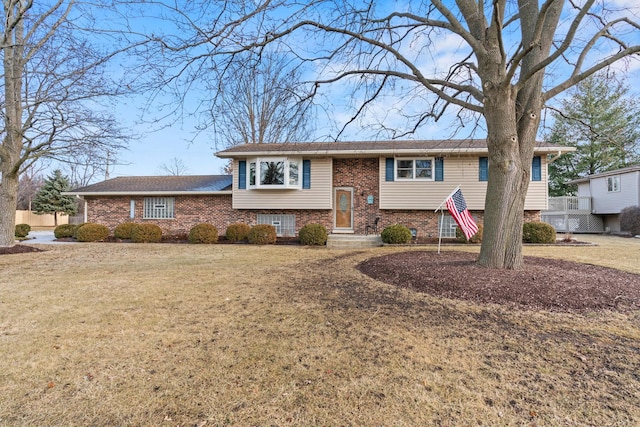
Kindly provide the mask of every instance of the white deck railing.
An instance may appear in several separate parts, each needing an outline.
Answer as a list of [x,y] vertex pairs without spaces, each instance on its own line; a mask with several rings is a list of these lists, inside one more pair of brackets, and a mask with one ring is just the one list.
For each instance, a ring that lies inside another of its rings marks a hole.
[[558,211],[562,212],[575,211],[582,211],[591,212],[591,197],[564,196],[566,197],[553,197],[549,198],[548,205],[548,211]]

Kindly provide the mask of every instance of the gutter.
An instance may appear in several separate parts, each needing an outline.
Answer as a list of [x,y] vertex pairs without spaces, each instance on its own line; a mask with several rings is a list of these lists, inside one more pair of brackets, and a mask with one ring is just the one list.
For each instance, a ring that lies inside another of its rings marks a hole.
[[[264,157],[287,156],[300,156],[321,157],[325,156],[342,157],[367,156],[371,157],[390,156],[398,156],[431,154],[435,155],[458,154],[488,154],[488,148],[471,148],[448,150],[444,150],[439,147],[434,149],[393,149],[369,151],[370,150],[285,150],[238,152],[219,152],[214,155],[220,158],[243,158],[264,156]],[[544,147],[536,147],[533,153],[540,154],[549,154],[575,151],[575,147],[566,147],[567,150],[558,150],[557,147],[550,148]]]
[[76,192],[62,192],[61,195],[74,196],[81,198],[88,196],[167,196],[190,195],[194,196],[205,195],[232,195],[232,190],[227,190],[225,191],[124,191],[120,192],[114,191]]

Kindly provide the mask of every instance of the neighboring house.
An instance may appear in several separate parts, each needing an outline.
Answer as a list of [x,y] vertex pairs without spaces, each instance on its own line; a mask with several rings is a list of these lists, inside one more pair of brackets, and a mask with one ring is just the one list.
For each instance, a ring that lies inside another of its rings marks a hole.
[[[554,226],[558,231],[581,232],[620,232],[619,212],[626,207],[640,205],[640,166],[633,166],[596,174],[568,182],[570,184],[577,184],[578,189],[576,197],[560,197],[550,199],[550,212],[543,212],[543,218]],[[564,222],[560,221],[560,215],[565,215],[568,221]]]
[[[85,199],[87,206],[87,221],[105,224],[111,228],[127,220],[158,223],[165,231],[171,233],[186,232],[198,222],[209,222],[216,226],[222,235],[230,223],[243,222],[251,225],[265,223],[274,225],[279,236],[293,236],[307,223],[321,223],[332,233],[365,234],[369,226],[379,217],[379,230],[391,224],[401,223],[415,229],[420,237],[437,236],[441,224],[445,237],[455,237],[455,222],[448,214],[443,217],[434,211],[459,184],[471,213],[482,224],[488,174],[487,148],[485,140],[418,141],[262,144],[251,144],[236,146],[217,153],[218,158],[233,159],[233,176],[208,177],[217,185],[196,185],[188,182],[192,177],[155,177],[117,178],[69,192]],[[540,219],[540,212],[547,208],[548,195],[547,176],[547,156],[561,154],[570,148],[539,142],[531,167],[531,180],[525,204],[525,217],[527,221]],[[203,180],[207,177],[193,177]]]

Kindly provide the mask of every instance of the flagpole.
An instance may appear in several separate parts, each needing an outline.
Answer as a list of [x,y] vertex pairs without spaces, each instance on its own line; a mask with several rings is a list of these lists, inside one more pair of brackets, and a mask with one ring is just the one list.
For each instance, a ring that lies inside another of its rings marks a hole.
[[444,212],[442,209],[441,214],[441,218],[439,230],[439,234],[438,247],[437,254],[440,254],[441,241],[442,237],[442,230],[444,222]]

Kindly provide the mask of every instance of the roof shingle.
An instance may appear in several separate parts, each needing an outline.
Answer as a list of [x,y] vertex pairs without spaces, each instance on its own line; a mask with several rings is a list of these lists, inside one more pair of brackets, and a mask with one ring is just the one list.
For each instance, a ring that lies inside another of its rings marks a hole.
[[205,193],[212,193],[231,190],[232,175],[199,175],[197,176],[155,176],[121,177],[110,179],[94,184],[72,190],[66,193],[73,194],[105,194],[112,193],[116,194],[123,193],[129,194],[156,193],[180,193],[184,192]]

